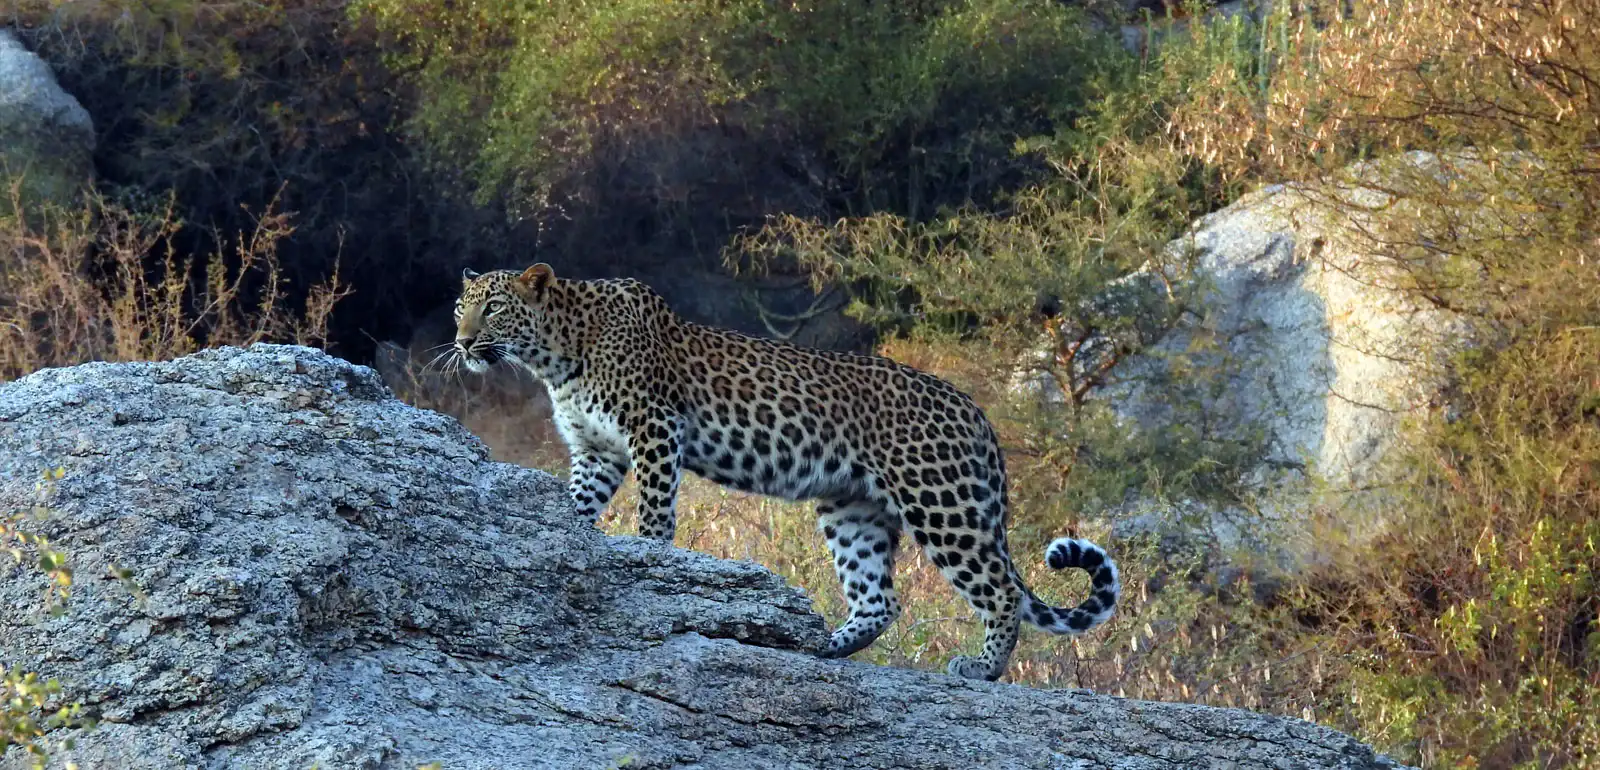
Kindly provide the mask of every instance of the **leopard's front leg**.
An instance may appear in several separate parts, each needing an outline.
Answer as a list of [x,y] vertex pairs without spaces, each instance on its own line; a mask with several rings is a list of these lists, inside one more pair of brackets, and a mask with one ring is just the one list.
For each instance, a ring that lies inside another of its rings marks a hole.
[[684,426],[681,419],[662,410],[654,410],[637,420],[630,428],[629,449],[639,490],[639,528],[641,536],[671,543],[675,535],[675,500],[680,481]]
[[579,445],[572,448],[568,487],[570,495],[580,515],[591,523],[596,523],[619,488],[628,469],[628,457],[605,454],[587,446]]

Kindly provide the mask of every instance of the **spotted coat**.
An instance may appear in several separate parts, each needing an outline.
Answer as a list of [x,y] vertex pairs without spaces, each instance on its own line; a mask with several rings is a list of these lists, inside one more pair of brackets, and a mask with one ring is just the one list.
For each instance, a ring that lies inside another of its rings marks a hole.
[[851,612],[823,654],[844,657],[869,646],[902,612],[893,581],[895,555],[902,532],[910,535],[983,620],[986,636],[980,656],[953,658],[948,671],[966,677],[995,680],[1005,671],[1022,620],[1058,634],[1079,634],[1109,619],[1120,593],[1116,566],[1101,548],[1087,541],[1060,537],[1046,548],[1046,562],[1053,568],[1081,567],[1092,576],[1092,595],[1075,608],[1055,608],[1035,597],[1016,570],[1006,547],[1007,497],[1005,463],[992,426],[972,399],[939,378],[881,357],[814,350],[687,322],[674,314],[657,293],[634,279],[583,281],[560,279],[542,262],[524,271],[466,272],[457,309],[456,353],[469,369],[480,373],[501,360],[522,366],[546,383],[554,405],[554,419],[571,455],[570,494],[581,514],[593,521],[603,512],[631,467],[639,489],[640,535],[670,542],[675,534],[675,497],[684,470],[741,491],[816,502],[816,510]]

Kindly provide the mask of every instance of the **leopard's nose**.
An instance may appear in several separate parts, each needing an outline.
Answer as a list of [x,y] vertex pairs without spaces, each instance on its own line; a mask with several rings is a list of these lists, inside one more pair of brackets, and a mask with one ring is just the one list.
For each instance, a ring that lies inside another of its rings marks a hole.
[[466,335],[458,336],[455,340],[456,347],[464,351],[472,348],[476,338],[474,336]]

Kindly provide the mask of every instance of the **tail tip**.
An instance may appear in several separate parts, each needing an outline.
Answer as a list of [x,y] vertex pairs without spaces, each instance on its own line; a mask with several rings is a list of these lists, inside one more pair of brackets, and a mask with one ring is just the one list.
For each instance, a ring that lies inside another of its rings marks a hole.
[[1094,570],[1107,560],[1106,552],[1099,546],[1085,539],[1063,537],[1052,541],[1046,551],[1046,561],[1049,567],[1057,570],[1076,567],[1088,570]]

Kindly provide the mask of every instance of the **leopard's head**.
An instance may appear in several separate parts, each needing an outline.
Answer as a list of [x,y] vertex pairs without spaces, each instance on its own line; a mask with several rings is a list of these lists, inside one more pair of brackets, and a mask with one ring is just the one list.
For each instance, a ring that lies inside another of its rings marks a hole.
[[456,334],[454,345],[454,354],[470,371],[481,373],[502,360],[535,368],[544,367],[556,354],[551,327],[554,316],[551,301],[556,281],[553,270],[547,264],[539,263],[519,273],[513,270],[498,270],[480,274],[469,269],[463,270],[463,287],[455,308]]

